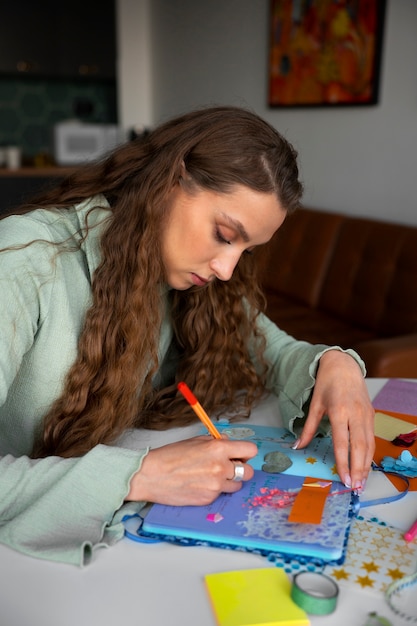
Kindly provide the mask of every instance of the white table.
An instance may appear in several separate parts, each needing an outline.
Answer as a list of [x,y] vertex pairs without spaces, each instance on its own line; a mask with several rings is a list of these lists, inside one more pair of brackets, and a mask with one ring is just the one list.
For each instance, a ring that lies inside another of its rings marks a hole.
[[[273,566],[265,559],[256,555],[212,548],[182,547],[162,543],[146,545],[124,540],[108,550],[99,551],[92,564],[83,569],[29,558],[0,545],[0,626],[140,626],[214,626],[215,622],[202,580],[206,573],[229,570]],[[394,626],[410,625],[392,613],[383,598],[355,587],[341,587],[336,612],[327,616],[310,616],[312,626],[363,626],[370,611],[375,611],[391,620]],[[396,502],[366,509],[371,513],[403,530],[407,529],[417,516],[417,491]],[[369,479],[364,499],[377,497],[392,484],[382,475],[375,473]],[[385,379],[370,379],[368,385],[372,398],[385,383]]]

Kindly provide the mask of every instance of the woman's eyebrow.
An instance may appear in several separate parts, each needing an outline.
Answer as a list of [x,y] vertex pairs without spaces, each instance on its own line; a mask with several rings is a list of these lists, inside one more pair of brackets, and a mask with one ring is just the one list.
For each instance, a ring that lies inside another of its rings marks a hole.
[[223,219],[233,228],[238,231],[239,234],[243,240],[243,241],[248,242],[250,241],[250,238],[246,230],[243,225],[240,221],[233,218],[225,213],[222,212],[220,213]]

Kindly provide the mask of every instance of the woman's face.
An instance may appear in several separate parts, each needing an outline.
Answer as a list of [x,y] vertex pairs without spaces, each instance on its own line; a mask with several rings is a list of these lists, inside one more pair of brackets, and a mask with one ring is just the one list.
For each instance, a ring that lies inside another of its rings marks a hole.
[[223,281],[230,279],[241,255],[268,241],[284,220],[286,213],[273,193],[260,193],[242,185],[236,185],[230,193],[222,193],[206,190],[197,190],[190,194],[178,185],[173,192],[170,214],[162,235],[162,252],[167,284],[176,290],[186,290],[193,286],[201,287],[217,278]]

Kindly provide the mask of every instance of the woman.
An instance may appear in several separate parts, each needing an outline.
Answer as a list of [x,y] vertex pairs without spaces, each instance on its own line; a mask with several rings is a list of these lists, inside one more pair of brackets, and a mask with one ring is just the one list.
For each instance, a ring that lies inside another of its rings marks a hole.
[[[234,492],[254,474],[246,462],[257,453],[254,443],[198,437],[167,443],[169,428],[187,426],[197,418],[176,391],[177,381],[185,380],[213,417],[231,407],[246,414],[267,389],[279,396],[283,421],[299,436],[295,445],[303,448],[317,432],[331,424],[338,471],[348,486],[363,488],[373,454],[373,413],[363,378],[363,364],[355,353],[295,341],[259,313],[264,302],[255,277],[256,249],[266,243],[300,201],[301,191],[294,149],[272,127],[251,112],[232,107],[214,107],[192,112],[161,125],[147,136],[121,146],[101,162],[82,167],[58,187],[0,223],[2,301],[0,305],[0,541],[26,553],[43,558],[83,564],[97,547],[114,543],[124,534],[121,520],[126,509],[140,511],[146,502],[197,505],[209,503],[222,492]],[[160,432],[157,447],[124,445],[132,429]],[[242,459],[237,468],[232,459]]]

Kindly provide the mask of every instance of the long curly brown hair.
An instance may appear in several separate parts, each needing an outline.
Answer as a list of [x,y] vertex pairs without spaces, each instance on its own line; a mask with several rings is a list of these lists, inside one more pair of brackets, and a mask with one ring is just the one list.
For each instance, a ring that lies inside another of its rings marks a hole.
[[[111,443],[128,427],[162,429],[191,423],[196,418],[183,399],[176,394],[176,382],[185,379],[211,415],[237,403],[247,413],[264,391],[267,365],[262,358],[264,340],[255,322],[265,303],[256,278],[255,255],[243,255],[229,282],[215,281],[203,288],[169,292],[174,338],[170,353],[176,353],[176,374],[163,389],[153,389],[152,380],[159,367],[158,344],[162,316],[161,293],[164,277],[160,246],[161,234],[169,209],[169,193],[179,182],[185,169],[197,188],[227,193],[237,184],[262,192],[275,193],[283,209],[290,212],[298,206],[302,192],[294,149],[273,127],[253,113],[242,108],[222,106],[197,110],[162,124],[147,135],[122,145],[101,161],[80,168],[55,189],[45,193],[23,210],[37,206],[65,209],[100,193],[107,197],[113,216],[101,240],[101,263],[94,274],[92,286],[93,303],[88,312],[79,342],[77,358],[67,375],[63,391],[45,416],[42,436],[34,447],[33,456],[80,456],[99,443]],[[249,343],[256,346],[257,364],[256,368],[249,356]]]

